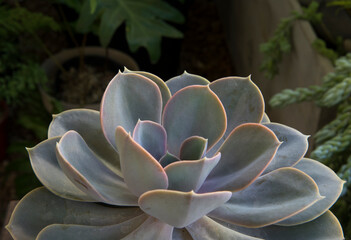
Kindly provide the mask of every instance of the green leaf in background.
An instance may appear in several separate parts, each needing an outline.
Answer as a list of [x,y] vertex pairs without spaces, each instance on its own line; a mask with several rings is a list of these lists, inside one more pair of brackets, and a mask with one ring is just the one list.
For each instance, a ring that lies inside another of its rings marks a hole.
[[97,7],[97,1],[95,0],[90,0],[90,8],[91,10],[90,12],[92,15],[95,11]]
[[161,41],[162,37],[179,38],[183,37],[182,33],[174,27],[165,22],[166,21],[177,23],[179,24],[184,22],[184,16],[176,9],[164,1],[158,0],[146,0],[142,1],[134,0],[119,0],[117,1],[107,0],[102,7],[102,17],[99,32],[100,43],[105,47],[109,44],[116,29],[124,22],[126,23],[126,36],[130,49],[134,52],[141,47],[145,47],[147,50],[153,63],[157,62],[161,54]]
[[90,2],[89,0],[85,0],[81,6],[78,12],[79,12],[79,16],[78,20],[76,24],[76,31],[80,33],[87,33],[91,31],[91,27],[94,22],[97,18],[99,14],[99,6],[97,5],[94,12],[91,11],[91,7]]

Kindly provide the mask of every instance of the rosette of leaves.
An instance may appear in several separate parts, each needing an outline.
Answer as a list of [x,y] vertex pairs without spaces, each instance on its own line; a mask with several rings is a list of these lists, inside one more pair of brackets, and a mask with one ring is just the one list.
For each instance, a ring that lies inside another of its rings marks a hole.
[[308,146],[307,137],[296,130],[277,123],[272,123],[264,113],[264,102],[260,91],[249,78],[231,77],[219,79],[211,83],[202,77],[186,73],[164,82],[155,75],[144,72],[126,72],[117,74],[107,87],[102,100],[100,112],[82,109],[71,110],[55,115],[49,127],[47,140],[28,150],[33,170],[45,187],[33,190],[19,202],[13,213],[7,228],[15,239],[185,239],[343,239],[342,229],[336,217],[328,210],[340,194],[343,182],[333,171],[315,160],[304,158]]

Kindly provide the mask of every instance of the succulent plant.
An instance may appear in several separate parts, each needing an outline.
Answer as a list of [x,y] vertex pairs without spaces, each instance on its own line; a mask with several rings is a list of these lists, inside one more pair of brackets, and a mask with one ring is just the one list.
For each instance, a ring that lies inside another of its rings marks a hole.
[[48,139],[28,150],[33,170],[45,187],[38,188],[27,194],[16,206],[7,228],[15,239],[163,239],[185,240],[196,239],[234,239],[238,240],[267,239],[343,239],[342,229],[336,217],[328,210],[340,194],[344,183],[332,170],[318,162],[304,157],[308,147],[307,136],[287,126],[271,122],[264,112],[264,102],[260,91],[250,78],[228,77],[211,82],[199,76],[186,73],[164,82],[155,75],[145,72],[132,72],[125,70],[114,77],[108,86],[102,99],[100,112],[86,109],[69,110],[54,116],[48,131]]

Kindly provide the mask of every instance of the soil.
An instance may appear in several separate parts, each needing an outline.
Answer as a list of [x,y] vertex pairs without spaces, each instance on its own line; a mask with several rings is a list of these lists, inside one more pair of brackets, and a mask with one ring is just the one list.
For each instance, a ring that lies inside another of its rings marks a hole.
[[60,84],[59,89],[61,89],[59,99],[63,100],[63,101],[75,104],[84,105],[84,104],[99,103],[108,84],[115,74],[115,72],[109,71],[101,71],[97,68],[92,66],[85,66],[84,71],[79,71],[79,69],[72,67],[65,74],[61,74],[59,79]]

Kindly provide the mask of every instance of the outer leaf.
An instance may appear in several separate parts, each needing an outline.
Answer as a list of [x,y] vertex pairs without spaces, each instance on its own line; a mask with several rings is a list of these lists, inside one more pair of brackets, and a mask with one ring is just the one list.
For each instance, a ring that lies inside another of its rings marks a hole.
[[167,143],[166,144],[167,139],[167,135],[165,130],[162,125],[156,123],[151,121],[138,121],[138,122],[133,132],[133,139],[147,151],[157,160],[158,160],[166,153]]
[[184,73],[178,76],[172,78],[166,81],[166,83],[171,92],[172,96],[173,95],[178,91],[188,86],[195,85],[208,85],[210,82],[208,80],[201,76],[193,74],[187,73],[185,70]]
[[208,86],[189,86],[177,92],[169,101],[164,109],[163,118],[163,125],[165,128],[168,135],[168,151],[172,154],[179,156],[179,153],[182,142],[189,137],[194,136],[200,136],[208,139],[208,148],[211,148],[224,134],[226,127],[226,115],[223,107],[217,96],[210,90]]
[[155,217],[168,224],[175,227],[180,228],[184,227],[192,223],[202,217],[209,212],[226,202],[231,196],[231,192],[217,192],[201,194],[197,194],[192,191],[187,193],[177,191],[165,190],[153,190],[143,194],[139,199],[139,204],[141,209],[148,214]]
[[132,232],[122,239],[120,240],[134,240],[138,239],[143,240],[151,240],[149,239],[158,240],[164,240],[171,239],[172,237],[173,227],[156,219],[152,217],[149,217],[143,224]]
[[122,171],[124,176],[124,180],[129,188],[129,190],[137,196],[139,196],[145,192],[150,190],[157,189],[166,189],[168,186],[168,179],[166,174],[162,167],[156,159],[149,153],[132,139],[130,135],[121,127],[116,128],[116,141],[117,147],[120,152],[121,163]]
[[343,185],[346,181],[341,180],[331,169],[320,163],[314,160],[304,158],[294,166],[296,168],[311,176],[318,186],[319,191],[322,196],[326,196],[325,198],[317,202],[309,208],[298,214],[281,222],[278,223],[278,225],[295,225],[310,221],[318,217],[327,211],[336,201],[340,195],[342,191]]
[[164,22],[162,18],[169,20],[180,22],[183,20],[181,18],[179,21],[180,13],[167,4],[163,4],[163,2],[151,0],[146,1],[130,0],[121,0],[119,1],[115,1],[115,6],[110,6],[113,8],[121,8],[125,13],[127,39],[129,46],[132,51],[136,51],[139,47],[144,46],[148,51],[153,63],[157,62],[160,56],[161,38],[163,36],[175,38],[179,38],[183,36],[178,30]]
[[27,149],[28,151],[32,167],[34,172],[43,185],[47,187],[50,191],[61,197],[73,200],[80,201],[95,201],[92,197],[87,194],[74,185],[64,173],[59,165],[56,157],[55,148],[56,144],[60,139],[60,137],[55,137],[44,141],[37,145],[33,148]]
[[103,163],[116,173],[121,176],[120,166],[118,153],[106,139],[102,131],[100,121],[100,114],[98,111],[86,109],[72,109],[53,116],[53,120],[50,124],[48,132],[48,137],[50,138],[64,135],[64,134],[70,130],[74,130],[80,134],[86,142],[89,147],[99,159]]
[[116,8],[108,9],[108,8],[103,11],[99,28],[99,39],[102,46],[106,48],[109,44],[117,28],[123,23],[125,16],[125,12],[120,8]]
[[196,160],[202,158],[206,152],[208,140],[202,137],[197,136],[193,136],[188,138],[182,143],[180,150],[180,159],[185,160]]
[[162,97],[163,109],[166,104],[171,97],[171,93],[169,89],[163,80],[157,76],[153,74],[147,72],[141,71],[132,71],[126,68],[124,68],[124,72],[127,73],[134,73],[139,74],[143,76],[148,78],[153,81],[157,84],[160,90]]
[[261,121],[262,125],[264,123],[270,123],[271,122],[267,114],[265,113],[264,113]]
[[229,228],[227,228],[211,219],[211,218],[205,216],[188,226],[186,228],[190,233],[194,240],[213,239],[239,240],[259,240],[259,238],[252,237],[235,231]]
[[256,85],[252,82],[250,76],[246,78],[234,77],[230,77],[219,79],[211,83],[210,87],[219,98],[223,104],[225,108],[228,120],[227,125],[227,130],[224,137],[227,137],[233,129],[241,124],[246,123],[260,123],[263,116],[264,110],[264,102],[263,97],[260,91]]
[[260,175],[270,162],[274,156],[280,143],[271,130],[259,124],[249,123],[241,125],[232,131],[219,150],[222,155],[221,160],[217,166],[213,170],[199,192],[206,192],[216,190],[224,190],[237,191],[247,186],[252,182]]
[[264,173],[266,173],[279,168],[284,167],[289,167],[295,164],[304,156],[307,151],[308,147],[308,139],[307,141],[308,136],[304,135],[298,131],[294,129],[284,125],[276,123],[265,123],[264,125],[273,131],[277,137],[282,143],[279,148],[275,156],[272,161],[267,168]]
[[221,155],[219,152],[215,157],[211,158],[204,158],[200,160],[184,161],[179,161],[172,163],[165,167],[165,171],[167,174],[169,181],[169,185],[168,189],[182,191],[187,192],[192,190],[197,191],[201,186],[212,169],[216,166],[220,159]]
[[81,190],[93,197],[96,201],[100,201],[105,203],[117,205],[127,205],[132,206],[136,205],[136,198],[128,189],[122,178],[117,175],[110,170],[97,159],[94,154],[89,148],[79,134],[73,131],[69,131],[64,135],[56,146],[58,161],[62,169],[68,178]]
[[160,123],[162,107],[162,101],[160,91],[156,84],[149,79],[140,75],[131,73],[118,73],[109,84],[102,99],[101,106],[101,123],[104,134],[110,143],[115,147],[115,135],[114,135],[116,127],[121,126],[129,132],[132,132],[138,120],[149,120]]
[[312,205],[317,201],[323,198],[319,194],[317,186],[311,178],[301,171],[293,168],[280,168],[269,173],[259,178],[248,187],[241,191],[234,193],[229,201],[209,214],[209,216],[234,224],[247,227],[260,227],[267,226],[288,218],[304,210]]
[[34,190],[27,194],[17,205],[13,212],[7,227],[14,239],[29,240],[35,239],[38,233],[46,226],[57,223],[60,224],[74,224],[94,226],[101,226],[121,223],[142,214],[139,208],[135,208],[107,207],[103,205],[92,203],[86,203],[67,200],[56,196],[43,187]]
[[95,240],[98,239],[110,240],[121,239],[126,236],[141,225],[147,219],[147,215],[144,214],[121,223],[112,225],[104,226],[88,226],[84,225],[62,224],[53,224],[46,227],[38,234],[36,240],[44,240],[48,239],[52,240],[73,239]]
[[304,240],[340,240],[344,239],[343,233],[340,224],[335,216],[329,211],[328,211],[318,218],[310,222],[303,224],[295,226],[283,227],[285,226],[276,226],[274,225],[262,228],[243,228],[236,226],[224,223],[224,225],[240,232],[254,236],[263,238],[266,240],[297,240],[295,239]]

